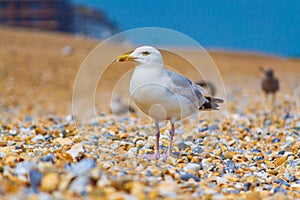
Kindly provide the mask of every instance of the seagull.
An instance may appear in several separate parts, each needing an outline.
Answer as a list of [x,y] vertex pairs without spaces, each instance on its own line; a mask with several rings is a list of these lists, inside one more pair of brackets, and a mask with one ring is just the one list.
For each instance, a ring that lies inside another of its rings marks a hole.
[[128,113],[134,113],[136,112],[135,109],[128,105],[127,105],[123,102],[122,101],[121,96],[119,94],[115,94],[112,99],[111,104],[111,113],[113,114],[120,115]]
[[[130,81],[130,94],[133,100],[140,110],[152,118],[155,124],[156,148],[156,153],[146,158],[166,158],[172,155],[172,144],[175,131],[174,125],[176,121],[187,117],[201,110],[218,110],[219,104],[224,100],[216,98],[203,96],[204,89],[200,86],[193,83],[187,78],[173,71],[169,70],[164,67],[164,60],[159,50],[150,46],[137,47],[132,53],[120,55],[115,62],[121,62],[132,61],[136,63],[136,65]],[[171,121],[171,125],[168,149],[166,154],[160,155],[159,147],[160,129],[158,123],[165,120]]]
[[272,96],[272,103],[274,104],[275,99],[275,95],[276,93],[279,89],[279,81],[274,75],[274,73],[272,69],[268,68],[262,68],[263,74],[264,72],[264,77],[261,82],[261,85],[262,89],[266,96],[269,94],[273,95]]

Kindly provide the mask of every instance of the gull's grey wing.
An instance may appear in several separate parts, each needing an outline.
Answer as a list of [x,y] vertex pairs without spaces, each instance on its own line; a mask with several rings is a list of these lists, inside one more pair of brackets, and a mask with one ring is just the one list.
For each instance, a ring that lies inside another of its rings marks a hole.
[[167,84],[168,89],[170,89],[172,93],[183,96],[189,99],[189,101],[194,102],[198,102],[199,106],[200,106],[206,102],[207,100],[203,97],[202,93],[204,90],[201,86],[193,84],[189,79],[185,77],[170,70],[166,70],[167,79],[169,79],[165,82],[169,84]]
[[189,87],[194,84],[187,78],[170,70],[166,70],[166,72],[167,76],[171,78],[172,82],[177,86],[184,87],[184,88]]

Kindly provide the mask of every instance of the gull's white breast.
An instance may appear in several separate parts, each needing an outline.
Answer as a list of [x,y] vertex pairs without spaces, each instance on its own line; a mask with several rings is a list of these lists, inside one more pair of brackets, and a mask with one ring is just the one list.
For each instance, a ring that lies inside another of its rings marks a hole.
[[170,87],[170,83],[166,81],[165,73],[164,68],[154,67],[153,68],[147,67],[142,67],[140,66],[135,69],[130,82],[130,93],[132,98],[136,104],[143,112],[151,117],[155,120],[178,119],[184,118],[196,112],[198,110],[197,106],[195,109],[195,104],[185,97],[175,93]]

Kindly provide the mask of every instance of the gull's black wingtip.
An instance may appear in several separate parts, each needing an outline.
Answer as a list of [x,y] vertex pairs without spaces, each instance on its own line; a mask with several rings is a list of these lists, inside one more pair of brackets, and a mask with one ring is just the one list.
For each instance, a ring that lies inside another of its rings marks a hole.
[[224,100],[222,99],[211,97],[205,97],[207,100],[208,101],[204,103],[199,109],[200,110],[219,110],[219,104],[224,102]]

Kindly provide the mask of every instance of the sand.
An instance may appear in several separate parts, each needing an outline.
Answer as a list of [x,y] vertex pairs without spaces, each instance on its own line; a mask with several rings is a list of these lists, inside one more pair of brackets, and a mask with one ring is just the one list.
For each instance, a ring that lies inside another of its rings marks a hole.
[[[0,28],[0,72],[1,80],[0,91],[2,106],[17,108],[21,111],[27,112],[31,109],[46,113],[57,113],[66,114],[71,112],[72,91],[76,76],[81,64],[95,46],[99,45],[99,41],[66,34],[47,32],[37,32],[29,30]],[[281,80],[281,91],[290,92],[290,88],[299,85],[298,75],[300,71],[300,62],[296,60],[292,60],[266,55],[246,53],[214,51],[209,51],[209,53],[221,73],[221,76],[228,91],[232,85],[238,85],[242,87],[247,87],[248,90],[259,90],[261,74],[259,68],[262,66],[272,67],[275,71],[275,75]],[[119,65],[113,62],[105,72],[97,88],[98,93],[111,95],[111,86],[115,84],[124,73],[133,68],[132,64]],[[201,77],[197,77],[189,65],[185,62],[181,60],[172,58],[165,54],[165,62],[194,81],[201,79]],[[191,50],[181,50],[187,53],[196,65],[201,64],[201,59],[198,58],[199,52]],[[70,46],[73,50],[72,55],[64,55],[61,50],[66,46]],[[99,52],[99,57],[104,56],[118,48],[118,45],[112,45],[110,49],[106,52]],[[106,97],[105,100],[97,102],[98,108],[106,108],[109,101]],[[121,95],[128,95],[128,83],[122,85]],[[90,60],[96,66],[102,67],[101,60]],[[203,69],[208,71],[209,67]]]

